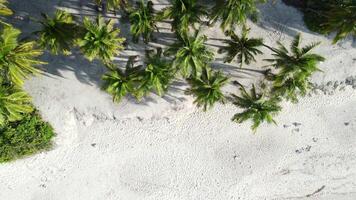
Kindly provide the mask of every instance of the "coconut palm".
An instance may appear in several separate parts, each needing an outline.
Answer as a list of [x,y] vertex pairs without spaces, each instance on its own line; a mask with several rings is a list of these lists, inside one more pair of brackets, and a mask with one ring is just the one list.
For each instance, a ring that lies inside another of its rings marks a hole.
[[133,61],[134,57],[130,57],[128,62],[127,63],[125,70],[115,67],[111,64],[108,64],[109,71],[102,77],[104,83],[102,88],[107,91],[107,92],[113,96],[113,101],[116,102],[120,102],[123,97],[130,93],[133,94],[140,78],[141,74],[141,66],[133,66]]
[[114,28],[114,21],[110,20],[106,21],[99,15],[95,21],[91,21],[89,18],[85,17],[83,22],[85,31],[83,37],[78,40],[78,44],[81,50],[86,58],[91,61],[96,58],[101,60],[105,63],[109,62],[118,54],[120,50],[124,49],[122,44],[126,39],[119,37],[120,29]]
[[[0,15],[3,16],[8,16],[13,14],[12,10],[7,7],[8,1],[6,0],[0,0]],[[8,24],[4,22],[0,19],[0,23],[5,24],[3,25],[8,25]]]
[[140,35],[142,35],[144,42],[147,43],[150,41],[152,34],[153,31],[157,29],[155,16],[152,1],[148,1],[146,5],[145,4],[143,0],[137,4],[139,4],[137,9],[132,12],[129,17],[130,19],[131,26],[130,31],[133,36],[133,40],[134,42],[138,42]]
[[32,112],[33,108],[30,103],[31,99],[25,92],[15,88],[16,87],[10,86],[1,85],[0,88],[0,126],[2,126],[8,121],[12,122],[14,121],[21,120],[23,114]]
[[265,2],[265,0],[216,0],[216,5],[213,7],[212,12],[212,21],[215,22],[219,20],[221,20],[221,24],[220,26],[224,31],[229,30],[234,30],[237,25],[241,25],[245,24],[248,17],[251,15],[252,19],[257,19],[258,9],[257,11],[256,4],[259,3]]
[[195,103],[196,103],[198,107],[203,107],[204,111],[213,106],[216,102],[220,102],[224,103],[225,98],[223,93],[221,89],[228,81],[228,78],[223,75],[220,71],[218,72],[213,72],[210,68],[206,67],[205,67],[202,72],[201,76],[196,78],[192,78],[187,81],[190,83],[191,88],[187,90],[188,94],[193,94],[196,98],[194,102]]
[[340,40],[345,38],[349,35],[356,36],[356,3],[352,4],[344,4],[340,3],[334,5],[331,10],[327,11],[326,16],[326,22],[324,25],[326,31],[331,32],[336,31],[336,35],[333,41],[335,43]]
[[71,14],[61,10],[57,10],[54,17],[50,18],[47,14],[42,14],[44,19],[40,22],[42,26],[41,30],[36,32],[36,34],[39,34],[39,43],[42,48],[48,48],[53,54],[57,54],[62,53],[66,55],[70,54],[70,50],[75,41],[77,34],[78,29],[75,23],[74,18]]
[[200,24],[203,22],[202,19],[203,16],[208,16],[208,12],[204,6],[198,4],[196,0],[172,0],[172,6],[169,7],[163,10],[161,14],[161,18],[164,19],[168,18],[173,20],[172,25],[172,29],[176,31],[178,33],[186,32],[188,31],[190,26],[194,26],[192,27],[196,29],[195,26],[196,23]]
[[185,77],[195,76],[195,77],[199,76],[206,64],[213,60],[214,55],[212,51],[205,46],[204,42],[208,41],[206,35],[200,36],[197,30],[194,35],[190,35],[186,33],[181,35],[180,39],[165,51],[165,55],[175,55],[174,65],[177,69],[181,71],[182,75]]
[[320,62],[325,60],[323,57],[317,54],[310,53],[311,50],[316,47],[320,43],[312,43],[304,47],[300,48],[301,37],[299,33],[291,43],[290,53],[284,45],[278,42],[279,48],[277,49],[272,47],[274,59],[266,59],[266,61],[271,62],[274,67],[279,70],[274,80],[274,90],[278,96],[280,95],[293,102],[297,102],[297,94],[305,94],[308,88],[308,80],[311,75],[316,71],[320,71],[317,65]]
[[14,84],[20,86],[23,84],[24,79],[26,79],[29,75],[38,73],[41,71],[34,66],[38,65],[45,64],[47,63],[36,60],[36,57],[40,56],[43,52],[35,47],[36,42],[25,42],[19,43],[17,40],[21,32],[17,29],[10,26],[4,26],[0,33],[0,74],[4,82],[10,84]]
[[265,122],[270,123],[276,123],[273,117],[282,109],[279,105],[279,99],[275,97],[269,98],[266,95],[257,93],[254,84],[249,93],[245,90],[244,86],[240,88],[241,93],[241,97],[236,95],[232,94],[234,100],[233,104],[244,110],[240,113],[238,113],[233,116],[232,121],[239,123],[241,123],[247,120],[252,120],[253,124],[251,127],[254,132],[259,127],[261,123]]
[[144,96],[149,92],[153,90],[161,97],[167,90],[174,77],[176,70],[172,66],[172,61],[162,58],[162,51],[159,47],[156,52],[151,51],[147,51],[146,54],[145,69],[142,75],[142,81],[137,92],[137,98],[140,99]]
[[224,43],[228,45],[228,46],[221,47],[218,51],[218,53],[226,53],[226,55],[223,62],[227,62],[231,63],[234,58],[237,57],[237,62],[240,64],[241,68],[244,63],[248,65],[252,61],[256,61],[254,57],[255,56],[259,54],[263,54],[258,48],[262,46],[263,44],[263,39],[259,38],[248,38],[249,28],[248,30],[245,26],[242,31],[241,37],[237,35],[232,31],[228,31],[224,34],[232,39],[228,40],[224,40]]

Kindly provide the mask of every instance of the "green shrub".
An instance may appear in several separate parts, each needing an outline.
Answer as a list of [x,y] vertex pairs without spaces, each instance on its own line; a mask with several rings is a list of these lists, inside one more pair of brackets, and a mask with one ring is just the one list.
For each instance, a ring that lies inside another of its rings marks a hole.
[[48,123],[43,121],[39,114],[37,112],[33,112],[33,113],[25,115],[20,121],[13,122],[9,122],[7,125],[0,129],[0,163],[9,161],[39,152],[40,151],[49,149],[52,145],[51,139],[54,135],[53,129]]

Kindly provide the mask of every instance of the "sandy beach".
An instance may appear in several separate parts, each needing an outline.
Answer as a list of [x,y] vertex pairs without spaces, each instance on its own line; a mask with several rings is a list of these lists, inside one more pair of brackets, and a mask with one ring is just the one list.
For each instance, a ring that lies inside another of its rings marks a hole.
[[[97,61],[90,63],[75,50],[71,56],[54,56],[47,53],[42,58],[49,63],[43,67],[45,74],[26,81],[25,89],[33,98],[34,103],[45,120],[51,123],[56,132],[53,149],[27,158],[0,165],[0,199],[7,200],[225,200],[292,200],[296,199],[315,200],[356,200],[356,40],[348,38],[332,46],[332,36],[325,36],[309,31],[304,25],[301,12],[292,7],[286,6],[279,0],[261,6],[260,21],[255,24],[249,22],[252,37],[263,37],[266,44],[273,45],[278,39],[287,46],[297,33],[302,33],[303,44],[322,41],[315,51],[327,59],[319,65],[322,71],[313,76],[314,89],[296,104],[282,102],[283,111],[276,117],[277,125],[262,125],[255,134],[250,130],[251,123],[238,124],[231,122],[231,118],[238,110],[232,103],[218,104],[212,109],[204,112],[193,105],[193,98],[184,94],[186,83],[177,79],[163,98],[153,95],[138,103],[132,98],[125,99],[119,104],[112,103],[112,97],[100,89],[100,78],[106,69]],[[53,13],[56,8],[64,9],[80,16],[93,14],[94,10],[87,1],[73,0],[11,0],[10,7],[17,12],[15,16],[29,16],[39,18],[41,12]],[[257,62],[245,67],[252,70],[240,70],[237,65],[223,64],[222,55],[217,54],[213,66],[245,85],[256,83],[263,78],[253,70],[260,70],[267,64],[262,60],[271,56],[267,49],[263,49],[265,55],[257,57]],[[119,22],[119,27],[130,44],[115,61],[123,64],[130,55],[143,55],[144,44],[132,44],[129,35],[129,23]],[[217,25],[201,30],[209,38],[207,45],[216,51],[225,37]],[[165,46],[174,42],[168,23],[160,23],[160,33],[155,34],[156,39],[150,46]],[[13,17],[13,24],[29,35],[37,27],[33,23]],[[157,10],[167,6],[167,1],[155,0]],[[230,85],[223,89],[228,94],[238,91]]]

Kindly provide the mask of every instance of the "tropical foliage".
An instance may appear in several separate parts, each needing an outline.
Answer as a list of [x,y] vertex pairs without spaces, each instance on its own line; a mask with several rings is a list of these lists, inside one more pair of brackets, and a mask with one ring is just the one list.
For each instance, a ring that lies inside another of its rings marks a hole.
[[127,0],[94,0],[95,3],[99,6],[101,6],[104,2],[106,5],[106,9],[109,10],[115,10],[120,7],[124,9],[126,9],[128,4]]
[[196,29],[195,24],[199,23],[199,24],[203,23],[202,17],[207,16],[208,16],[208,13],[205,7],[197,3],[197,0],[172,0],[172,5],[164,10],[163,11],[160,15],[162,19],[166,19],[167,18],[173,20],[172,23],[172,29],[176,31],[178,33],[185,33],[189,31],[189,27],[191,26],[195,29]]
[[212,21],[215,22],[219,20],[221,20],[221,24],[220,26],[224,31],[229,30],[233,30],[235,29],[237,25],[243,25],[245,24],[248,17],[253,17],[251,18],[255,20],[257,19],[258,11],[255,4],[265,2],[265,0],[215,0],[216,3],[212,10]]
[[150,91],[155,91],[161,97],[167,90],[174,77],[176,70],[172,66],[172,61],[162,58],[162,50],[158,47],[157,52],[149,51],[146,54],[146,60],[145,62],[146,66],[144,71],[142,75],[142,81],[139,87],[137,96],[139,100]]
[[114,28],[114,20],[109,20],[106,22],[104,18],[99,15],[95,21],[90,20],[88,17],[85,17],[83,23],[85,31],[84,36],[78,40],[78,44],[85,57],[91,61],[94,59],[101,59],[104,63],[108,63],[124,48],[122,44],[126,39],[119,37],[120,29]]
[[132,35],[133,39],[134,42],[138,42],[140,35],[142,35],[142,37],[145,43],[147,43],[150,41],[152,34],[153,31],[157,29],[155,16],[152,1],[148,1],[146,5],[145,4],[143,0],[142,0],[139,4],[137,9],[132,12],[129,17],[130,19],[131,26],[130,31]]
[[238,123],[241,123],[247,120],[252,120],[253,124],[251,127],[254,132],[263,122],[272,123],[277,124],[273,118],[281,109],[279,105],[279,99],[275,97],[267,97],[266,95],[257,93],[254,84],[250,91],[251,92],[247,92],[244,87],[240,88],[241,93],[241,97],[233,94],[234,101],[234,105],[244,110],[240,113],[238,113],[233,116],[232,120]]
[[15,159],[21,158],[41,151],[49,149],[52,145],[51,139],[54,135],[53,129],[49,123],[43,121],[37,112],[33,112],[24,116],[21,121],[11,122],[7,124],[7,126],[0,128],[0,163],[5,162],[11,161]]
[[177,69],[181,71],[182,75],[185,77],[195,76],[196,77],[200,75],[202,71],[206,64],[213,60],[214,56],[214,53],[206,47],[204,43],[208,40],[206,36],[200,36],[197,30],[194,35],[183,34],[179,39],[179,40],[166,50],[165,55],[175,55],[174,61],[174,65]]
[[355,1],[353,5],[349,4],[337,4],[332,7],[332,9],[327,12],[327,20],[325,23],[325,30],[329,32],[333,32],[336,31],[336,35],[334,38],[333,42],[335,43],[340,40],[343,39],[349,35],[355,36],[356,38],[356,3]]
[[195,103],[196,103],[198,107],[203,107],[204,111],[208,110],[207,109],[212,107],[216,102],[220,102],[224,103],[225,98],[223,93],[221,89],[228,81],[228,78],[224,76],[221,72],[214,72],[209,68],[204,68],[200,77],[188,79],[191,87],[192,88],[188,89],[188,94],[193,94],[196,98],[194,102]]
[[6,0],[0,0],[0,15],[7,16],[8,16],[13,14],[12,10],[7,7],[7,5],[8,1]]
[[43,52],[35,47],[36,41],[18,43],[18,37],[21,32],[11,26],[4,26],[0,33],[0,73],[2,78],[4,82],[8,83],[12,83],[19,86],[22,86],[23,82],[29,75],[38,73],[41,71],[35,67],[36,65],[45,64],[45,63],[35,59],[43,53]]
[[12,122],[14,121],[21,120],[23,114],[32,112],[34,110],[33,109],[30,103],[31,102],[31,98],[24,92],[16,88],[17,87],[1,85],[0,88],[0,127],[6,123],[8,121]]
[[41,30],[36,32],[39,36],[39,43],[42,48],[48,48],[53,54],[57,54],[62,53],[66,55],[70,54],[71,48],[75,41],[77,34],[78,29],[75,23],[74,18],[71,14],[61,10],[57,10],[53,18],[50,18],[47,14],[42,14],[44,20],[40,22],[42,26]]
[[278,43],[279,49],[273,48],[274,53],[273,54],[274,58],[270,59],[266,59],[266,61],[271,62],[274,67],[279,70],[274,80],[274,90],[276,95],[280,95],[293,102],[296,102],[298,94],[305,95],[307,90],[309,87],[308,79],[314,72],[319,71],[317,64],[322,61],[324,61],[323,57],[317,54],[310,53],[311,50],[316,47],[320,43],[313,43],[300,48],[301,37],[299,33],[294,39],[291,44],[290,51],[282,44]]
[[138,83],[137,83],[140,79],[142,66],[133,67],[133,61],[134,57],[130,57],[130,58],[126,65],[125,70],[123,70],[112,65],[108,67],[110,71],[106,73],[102,78],[104,82],[103,87],[103,89],[113,96],[113,101],[116,102],[120,102],[123,97],[130,93],[133,94]]
[[226,55],[224,59],[224,63],[225,62],[231,63],[236,56],[237,60],[241,67],[244,63],[248,65],[252,62],[250,61],[255,61],[254,55],[255,56],[259,54],[263,54],[258,48],[262,46],[263,44],[263,39],[259,38],[248,38],[249,28],[248,30],[245,26],[242,31],[242,33],[241,38],[232,31],[227,31],[225,34],[231,38],[230,40],[224,40],[224,43],[228,45],[227,46],[221,47],[218,52],[219,53],[226,53]]

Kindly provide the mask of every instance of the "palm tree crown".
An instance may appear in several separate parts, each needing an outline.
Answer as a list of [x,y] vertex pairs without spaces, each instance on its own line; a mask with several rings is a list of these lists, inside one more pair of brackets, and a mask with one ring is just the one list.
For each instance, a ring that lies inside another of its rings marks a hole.
[[280,100],[274,97],[268,98],[263,94],[257,94],[256,91],[254,84],[249,94],[244,87],[240,88],[241,93],[241,97],[233,94],[233,98],[235,99],[233,103],[238,107],[244,109],[244,111],[240,113],[235,114],[232,119],[234,122],[241,123],[245,121],[250,119],[253,121],[253,125],[251,127],[253,131],[257,131],[256,130],[262,122],[272,123],[276,123],[272,117],[277,114],[282,108],[278,105]]
[[75,40],[77,35],[76,31],[77,27],[71,14],[61,10],[57,10],[53,18],[48,17],[46,14],[42,14],[44,20],[40,22],[42,25],[42,30],[35,32],[40,35],[39,41],[40,47],[44,48],[48,47],[53,54],[57,54],[62,53],[66,55],[70,54],[70,50]]
[[99,15],[95,21],[91,21],[89,18],[85,17],[83,22],[84,24],[85,33],[83,37],[79,39],[78,43],[85,57],[91,61],[96,58],[100,59],[106,63],[110,62],[123,48],[122,44],[126,39],[119,37],[120,29],[114,28],[114,21],[110,20],[106,21]]
[[7,122],[5,121],[11,121],[9,122],[20,120],[22,119],[22,114],[29,113],[33,111],[33,109],[30,103],[31,99],[26,93],[12,86],[10,86],[0,85],[0,126],[5,125],[3,124]]
[[331,10],[327,12],[327,20],[325,24],[324,25],[327,31],[329,32],[336,31],[337,33],[333,41],[335,43],[340,40],[345,38],[349,35],[352,35],[356,37],[356,3],[353,4],[355,5],[344,4],[340,3],[333,6]]
[[297,101],[297,94],[305,95],[309,85],[308,80],[311,75],[316,71],[320,71],[317,65],[320,62],[325,60],[323,57],[317,54],[309,53],[312,49],[316,47],[319,43],[314,43],[304,46],[306,47],[299,48],[301,39],[300,33],[294,39],[291,44],[291,51],[289,52],[286,47],[279,43],[278,42],[279,47],[278,49],[272,48],[274,52],[273,55],[276,58],[270,59],[266,59],[266,61],[271,62],[274,67],[279,70],[278,74],[274,77],[274,90],[276,94],[284,97],[288,100],[295,102]]
[[241,25],[245,24],[248,16],[252,16],[255,20],[258,13],[256,6],[257,1],[258,2],[265,2],[265,0],[216,0],[216,4],[214,8],[213,7],[212,19],[215,23],[217,20],[221,20],[221,27],[224,31],[227,30],[234,30],[237,25]]
[[109,93],[109,94],[113,95],[113,101],[116,102],[120,102],[123,97],[130,93],[134,93],[137,85],[137,83],[140,79],[142,69],[141,71],[141,66],[134,67],[133,65],[133,61],[134,57],[130,57],[124,70],[121,69],[113,66],[112,65],[108,65],[109,70],[102,78],[104,82],[103,87],[101,87]]
[[251,63],[251,61],[256,61],[254,57],[255,56],[259,54],[263,54],[258,48],[262,46],[263,44],[263,39],[259,38],[248,38],[249,29],[246,29],[244,26],[241,37],[237,36],[233,31],[227,31],[226,34],[228,36],[232,39],[223,41],[228,45],[219,49],[218,53],[224,53],[228,54],[225,57],[224,62],[232,62],[232,60],[236,57],[237,57],[237,61],[240,65],[242,68],[243,63],[247,64],[247,65]]
[[199,76],[206,64],[213,60],[214,55],[212,51],[207,48],[204,43],[208,40],[206,36],[199,36],[199,32],[197,30],[194,35],[183,34],[178,41],[166,50],[165,55],[175,55],[174,65],[181,71],[184,77],[195,76]]
[[224,103],[224,98],[225,100],[223,93],[221,89],[228,81],[228,78],[224,76],[221,72],[214,72],[209,68],[204,68],[200,77],[194,78],[189,79],[188,82],[190,83],[191,87],[188,91],[189,94],[193,94],[196,98],[194,102],[195,103],[196,103],[198,107],[203,107],[204,111],[213,106],[216,102],[220,102]]
[[147,43],[150,41],[152,32],[156,29],[157,29],[156,24],[154,12],[153,5],[152,1],[148,1],[146,5],[145,5],[143,0],[141,0],[137,9],[132,12],[129,17],[130,18],[131,26],[130,30],[132,35],[133,35],[133,40],[134,42],[138,42],[139,37],[141,34],[143,38],[145,43]]
[[189,30],[189,26],[192,25],[194,29],[195,27],[195,23],[202,23],[202,17],[204,16],[208,16],[208,12],[207,12],[205,7],[198,4],[196,0],[172,0],[172,6],[167,8],[161,13],[161,16],[164,20],[164,18],[168,18],[173,20],[172,25],[172,29],[176,31],[180,34],[181,33],[186,32]]
[[174,77],[176,70],[172,66],[172,61],[162,58],[162,51],[159,47],[156,52],[152,51],[146,51],[146,60],[145,62],[146,66],[144,71],[142,74],[142,80],[137,94],[137,98],[140,99],[144,96],[150,91],[153,90],[161,97],[167,90]]
[[21,86],[24,80],[31,74],[35,74],[40,72],[40,70],[34,67],[36,65],[47,64],[36,59],[35,58],[43,54],[42,50],[36,49],[35,46],[35,41],[29,42],[18,43],[17,39],[21,32],[17,29],[10,26],[6,26],[1,30],[0,37],[0,74],[2,78],[4,83],[12,83],[16,85]]

